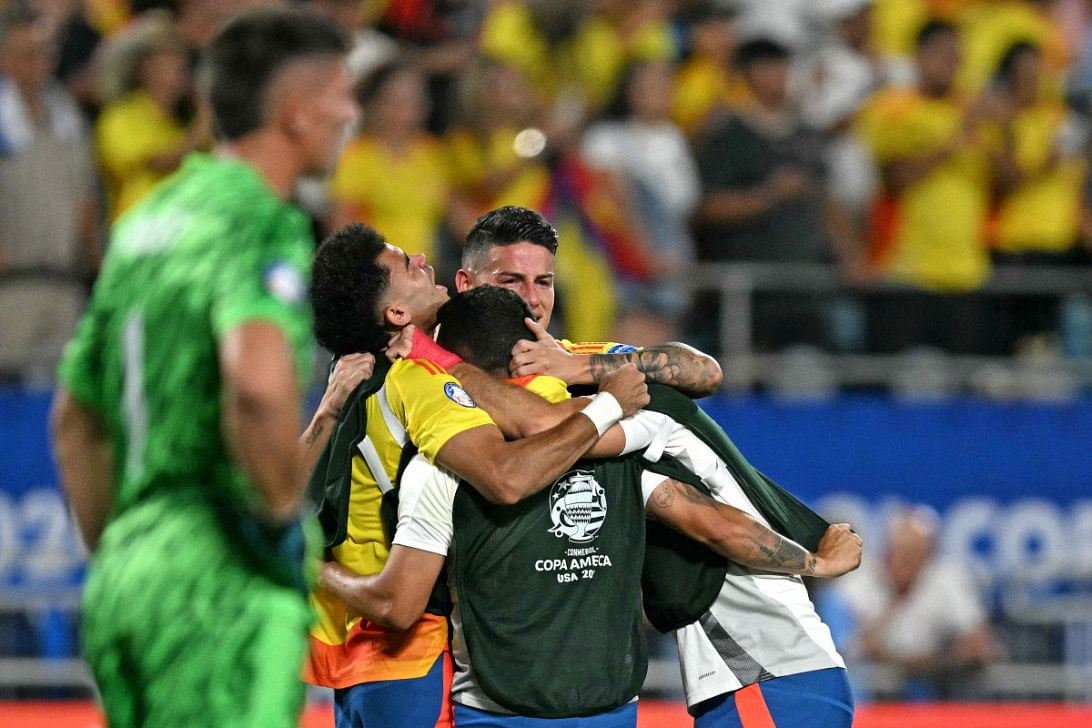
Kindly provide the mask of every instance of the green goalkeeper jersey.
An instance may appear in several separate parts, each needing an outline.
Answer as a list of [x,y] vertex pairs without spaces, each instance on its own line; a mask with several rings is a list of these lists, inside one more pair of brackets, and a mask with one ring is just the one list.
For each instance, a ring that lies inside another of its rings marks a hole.
[[172,489],[197,487],[211,499],[225,498],[239,505],[250,499],[251,487],[230,457],[221,430],[222,389],[217,342],[232,328],[249,321],[269,321],[281,329],[292,347],[301,387],[309,370],[311,317],[306,288],[313,248],[308,219],[301,211],[276,197],[254,168],[238,160],[195,154],[187,158],[182,168],[115,224],[103,267],[88,309],[62,360],[58,377],[79,401],[104,415],[117,460],[113,518],[146,497]]

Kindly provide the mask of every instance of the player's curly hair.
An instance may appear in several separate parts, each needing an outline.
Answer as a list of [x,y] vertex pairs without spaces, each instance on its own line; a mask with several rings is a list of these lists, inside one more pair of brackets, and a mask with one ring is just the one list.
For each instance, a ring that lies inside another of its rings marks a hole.
[[527,327],[523,319],[534,317],[530,307],[518,294],[508,289],[490,286],[482,286],[453,295],[437,312],[438,331],[437,342],[470,363],[487,372],[507,375],[513,347],[521,339],[534,340],[534,335]]
[[367,352],[377,355],[387,346],[389,335],[384,326],[379,304],[390,283],[390,271],[378,263],[378,257],[385,247],[385,238],[367,225],[356,223],[347,226],[328,236],[318,248],[314,262],[310,295],[315,317],[315,332],[318,342],[336,356]]

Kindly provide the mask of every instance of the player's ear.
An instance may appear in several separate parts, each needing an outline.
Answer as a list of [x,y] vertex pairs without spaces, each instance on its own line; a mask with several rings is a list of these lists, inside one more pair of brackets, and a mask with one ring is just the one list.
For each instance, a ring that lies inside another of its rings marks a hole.
[[412,317],[407,308],[400,304],[395,303],[387,306],[384,312],[385,322],[393,328],[402,328],[412,322]]
[[471,274],[466,269],[460,268],[455,275],[455,283],[457,291],[460,293],[470,289],[472,286]]

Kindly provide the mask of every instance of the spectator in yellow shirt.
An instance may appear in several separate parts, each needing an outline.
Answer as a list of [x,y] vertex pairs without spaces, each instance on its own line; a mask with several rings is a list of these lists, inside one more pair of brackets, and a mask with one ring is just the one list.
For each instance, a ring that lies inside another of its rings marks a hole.
[[700,135],[712,115],[741,107],[750,101],[751,95],[746,83],[735,67],[736,35],[734,25],[734,10],[715,2],[705,2],[691,25],[689,58],[677,68],[675,80],[675,90],[672,102],[672,118],[691,138]]
[[150,13],[114,40],[107,50],[100,85],[100,92],[106,102],[95,128],[97,152],[105,176],[109,200],[109,219],[114,220],[140,199],[162,179],[177,168],[186,154],[210,143],[211,131],[207,114],[199,112],[189,126],[181,119],[180,108],[190,97],[191,89],[187,49],[169,16]]
[[449,167],[444,145],[425,131],[428,106],[423,76],[412,64],[397,62],[378,68],[365,82],[361,94],[365,117],[363,132],[343,152],[331,184],[332,206],[328,223],[330,229],[339,229],[353,222],[364,221],[410,254],[424,254],[431,260],[439,260],[437,240],[442,230],[449,197]]
[[883,90],[864,110],[858,127],[879,166],[891,212],[886,238],[881,240],[880,267],[890,278],[945,296],[904,294],[877,302],[874,311],[878,319],[869,326],[873,349],[896,351],[913,344],[930,344],[961,353],[985,350],[996,346],[996,335],[987,330],[996,321],[992,311],[978,297],[955,295],[976,289],[990,273],[985,233],[991,190],[991,145],[982,123],[994,113],[988,98],[967,104],[953,89],[960,58],[959,36],[954,25],[934,19],[918,35],[916,60],[920,79],[916,88]]
[[1073,259],[1078,250],[1082,189],[1087,169],[1087,161],[1082,152],[1087,134],[1087,123],[1076,118],[1060,99],[1041,91],[1043,57],[1038,47],[1028,42],[1017,42],[1007,52],[999,65],[998,88],[1005,113],[1001,126],[1002,145],[999,168],[1000,203],[995,231],[995,249],[1004,262],[1029,262],[1064,263]]
[[[1087,138],[1087,122],[1080,120],[1053,94],[1043,92],[1041,83],[1043,59],[1038,47],[1028,42],[1017,42],[1002,57],[997,76],[997,89],[1005,114],[1000,123],[1001,151],[999,157],[999,203],[995,228],[994,258],[997,263],[1013,265],[1059,265],[1088,264],[1088,254],[1080,244],[1083,189],[1087,170],[1087,160],[1083,154]],[[1021,296],[1013,299],[1008,306],[1009,333],[1018,343],[1027,337],[1056,329],[1058,301],[1054,296]]]
[[1051,0],[991,0],[984,2],[968,3],[956,14],[964,42],[964,58],[957,80],[957,85],[966,92],[977,93],[986,86],[1006,51],[1016,42],[1030,42],[1039,47],[1043,64],[1043,83],[1054,93],[1060,95],[1066,71],[1072,59],[1072,53],[1064,32],[1050,13]]
[[593,111],[600,109],[608,102],[625,67],[635,60],[669,61],[674,53],[674,45],[662,4],[653,0],[600,0],[594,4],[579,0],[502,0],[493,7],[485,19],[480,38],[481,50],[486,57],[506,61],[523,72],[546,105],[551,106],[560,99],[571,105],[583,105]]

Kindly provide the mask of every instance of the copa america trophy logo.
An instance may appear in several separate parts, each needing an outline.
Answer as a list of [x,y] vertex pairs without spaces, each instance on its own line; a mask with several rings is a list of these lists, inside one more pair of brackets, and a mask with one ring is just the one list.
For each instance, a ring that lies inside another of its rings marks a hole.
[[548,532],[558,537],[567,537],[572,543],[586,543],[593,540],[601,528],[606,516],[606,506],[605,491],[590,471],[576,470],[571,471],[560,478],[551,486],[549,497],[551,519],[554,525]]

